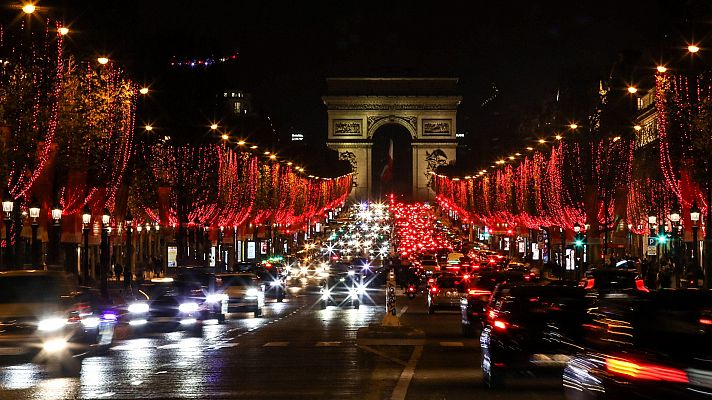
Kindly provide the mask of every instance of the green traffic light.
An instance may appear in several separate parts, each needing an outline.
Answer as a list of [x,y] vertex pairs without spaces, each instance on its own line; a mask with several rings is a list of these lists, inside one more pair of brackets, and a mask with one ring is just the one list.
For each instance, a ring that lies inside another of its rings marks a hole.
[[576,241],[575,239],[575,244],[578,248],[579,247],[583,245],[583,241],[581,239],[577,239]]
[[667,236],[665,235],[659,235],[658,237],[658,241],[660,244],[664,244],[667,240]]

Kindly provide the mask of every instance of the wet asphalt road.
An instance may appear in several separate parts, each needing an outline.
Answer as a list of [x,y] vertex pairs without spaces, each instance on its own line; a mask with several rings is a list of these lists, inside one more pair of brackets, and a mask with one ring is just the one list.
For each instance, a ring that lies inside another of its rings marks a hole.
[[328,307],[325,311],[319,308],[317,287],[311,282],[297,282],[290,288],[291,296],[283,303],[268,302],[263,318],[255,318],[250,314],[233,314],[225,325],[206,325],[204,338],[192,338],[180,333],[167,333],[132,339],[124,329],[118,329],[116,342],[107,355],[83,359],[81,376],[77,378],[51,378],[43,368],[30,364],[0,368],[0,399],[137,399],[141,398],[252,399],[555,399],[562,399],[560,382],[529,378],[509,382],[506,389],[498,391],[485,390],[480,383],[479,354],[477,339],[463,339],[460,334],[459,314],[453,311],[427,315],[423,296],[410,300],[399,298],[398,304],[403,322],[426,330],[427,340],[421,351],[414,352],[414,346],[372,346],[377,353],[360,350],[356,343],[356,329],[382,320],[383,314],[383,290],[372,293],[376,304],[358,309]]

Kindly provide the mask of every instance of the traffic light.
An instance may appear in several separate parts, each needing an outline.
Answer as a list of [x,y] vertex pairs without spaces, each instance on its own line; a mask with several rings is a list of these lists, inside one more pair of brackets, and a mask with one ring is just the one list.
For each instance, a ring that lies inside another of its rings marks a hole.
[[581,238],[577,238],[575,241],[575,245],[578,247],[579,247],[583,246],[583,242],[584,243],[582,239]]
[[666,243],[667,239],[667,235],[665,234],[661,234],[657,236],[658,240],[658,243],[661,244],[661,245]]

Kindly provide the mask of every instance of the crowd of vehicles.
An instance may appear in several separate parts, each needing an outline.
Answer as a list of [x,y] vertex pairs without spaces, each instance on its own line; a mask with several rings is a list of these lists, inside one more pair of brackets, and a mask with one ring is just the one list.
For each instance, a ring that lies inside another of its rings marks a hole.
[[[438,242],[437,248],[410,247],[400,254],[405,260],[399,268],[403,288],[409,299],[416,299],[422,293],[429,315],[445,309],[460,310],[462,336],[480,338],[482,380],[486,387],[499,388],[522,376],[553,376],[562,381],[565,397],[570,400],[609,399],[711,398],[712,392],[712,297],[712,292],[692,289],[674,290],[649,290],[636,269],[623,266],[594,268],[586,272],[580,281],[544,279],[538,269],[481,246],[468,250],[446,240]],[[442,238],[443,227],[436,224],[430,235]]]

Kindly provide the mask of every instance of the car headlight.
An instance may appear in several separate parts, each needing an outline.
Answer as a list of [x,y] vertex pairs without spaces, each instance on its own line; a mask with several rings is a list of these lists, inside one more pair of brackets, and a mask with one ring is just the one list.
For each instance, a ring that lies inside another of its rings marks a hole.
[[190,313],[198,311],[199,307],[197,303],[191,302],[187,302],[189,303],[183,303],[179,305],[179,311],[185,313]]
[[61,318],[47,318],[39,321],[38,326],[38,331],[55,331],[60,329],[64,327],[68,320]]
[[147,303],[134,303],[130,305],[129,304],[128,311],[131,313],[145,313],[149,311],[149,307]]
[[363,285],[359,285],[356,290],[359,295],[361,295],[365,294],[366,290],[366,287]]
[[281,286],[281,281],[277,280],[274,280],[270,282],[270,286],[274,287],[279,286]]
[[355,275],[355,271],[353,270],[349,270],[348,273],[349,276],[351,276]]
[[324,289],[326,290],[322,290],[322,294],[321,298],[324,300],[328,299],[330,296],[330,290],[328,289]]
[[87,328],[96,328],[100,323],[100,318],[95,316],[88,316],[90,317],[86,317],[81,320],[83,326]]
[[251,297],[257,297],[259,294],[259,290],[255,288],[251,288],[246,291],[246,296]]
[[215,303],[227,300],[227,295],[223,294],[213,294],[206,296],[206,302],[211,303]]

